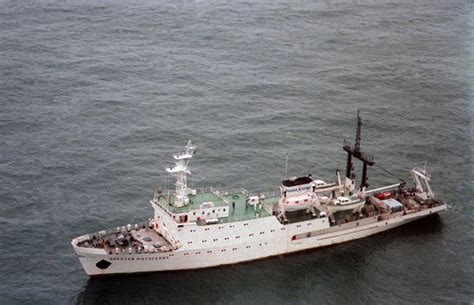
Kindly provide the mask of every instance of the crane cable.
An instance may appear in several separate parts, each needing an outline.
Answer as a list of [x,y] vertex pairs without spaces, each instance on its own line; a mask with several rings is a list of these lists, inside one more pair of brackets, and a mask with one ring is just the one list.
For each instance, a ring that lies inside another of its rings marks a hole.
[[386,169],[377,163],[375,164],[377,168],[378,168],[384,172],[398,179],[404,183],[406,183],[406,181],[400,177],[399,177],[392,172]]

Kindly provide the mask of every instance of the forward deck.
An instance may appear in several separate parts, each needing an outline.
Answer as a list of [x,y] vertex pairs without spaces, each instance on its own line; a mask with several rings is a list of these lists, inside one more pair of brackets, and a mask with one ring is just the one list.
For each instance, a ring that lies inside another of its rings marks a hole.
[[172,250],[172,246],[166,239],[145,223],[146,224],[139,224],[120,227],[116,229],[105,230],[91,234],[85,235],[75,239],[76,245],[79,247],[88,248],[103,249],[110,254],[126,254],[149,253],[154,253],[167,252]]

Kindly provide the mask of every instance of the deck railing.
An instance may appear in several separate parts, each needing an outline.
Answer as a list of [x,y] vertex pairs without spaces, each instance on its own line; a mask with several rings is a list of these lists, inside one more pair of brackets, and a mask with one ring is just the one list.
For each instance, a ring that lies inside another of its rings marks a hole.
[[[186,206],[177,208],[173,206],[176,193],[174,190],[155,190],[153,197],[153,202],[161,207],[166,210],[173,213],[178,213],[187,212],[191,210],[191,205]],[[233,194],[243,194],[247,196],[249,194],[247,190],[243,188],[239,188],[226,190],[219,190],[212,187],[205,188],[195,188],[197,194],[208,193],[212,193],[220,199],[226,204],[229,205],[228,200],[224,197]]]
[[135,230],[139,230],[150,226],[151,218],[147,222],[143,222],[132,224],[128,224],[125,226],[119,226],[115,228],[111,228],[92,233],[86,234],[82,236],[75,238],[74,240],[77,244],[86,241],[102,239],[104,240],[111,236],[113,236],[127,232]]
[[[228,217],[220,218],[219,218],[217,223],[213,225],[243,221],[259,218],[271,216],[272,215],[262,207],[262,208],[257,210],[256,213],[251,213],[237,216],[233,216],[231,213]],[[196,223],[199,225],[207,225],[203,219],[202,221]],[[251,207],[249,207],[249,209],[254,209]]]
[[268,190],[270,191],[266,191],[257,193],[257,195],[260,195],[260,198],[266,198],[264,199],[280,197],[280,191],[278,190]]

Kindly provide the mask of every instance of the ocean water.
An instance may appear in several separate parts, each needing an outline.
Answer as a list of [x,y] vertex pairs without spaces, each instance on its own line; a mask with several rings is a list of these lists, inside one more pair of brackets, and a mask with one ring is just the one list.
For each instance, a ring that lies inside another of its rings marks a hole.
[[[473,218],[473,85],[474,13],[472,1],[352,1],[346,0],[324,1],[220,1],[109,0],[25,1],[0,1],[0,290],[0,304],[390,304],[459,303],[470,304],[474,301]],[[70,246],[70,239],[89,232],[147,220],[153,213],[148,201],[157,186],[169,185],[163,168],[172,165],[170,156],[192,139],[199,149],[192,163],[194,187],[245,187],[251,191],[275,189],[284,176],[285,154],[289,156],[288,175],[311,175],[332,181],[336,168],[344,169],[343,139],[354,141],[357,108],[363,117],[362,148],[375,156],[377,166],[369,170],[370,184],[375,187],[407,176],[407,169],[427,162],[434,191],[451,206],[448,212],[394,230],[337,246],[245,264],[190,272],[160,273],[89,280]]]

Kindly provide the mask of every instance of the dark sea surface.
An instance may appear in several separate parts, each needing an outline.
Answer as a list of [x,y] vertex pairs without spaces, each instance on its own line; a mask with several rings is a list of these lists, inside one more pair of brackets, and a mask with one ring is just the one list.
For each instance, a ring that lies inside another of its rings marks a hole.
[[[474,303],[473,130],[474,9],[471,1],[241,1],[121,1],[19,1],[0,1],[0,267],[0,304],[375,304]],[[434,191],[452,207],[445,213],[381,234],[337,246],[245,264],[190,272],[160,273],[89,280],[69,244],[72,238],[87,233],[145,220],[153,214],[148,202],[155,188],[165,184],[165,167],[172,165],[171,154],[181,150],[189,138],[198,146],[198,153],[192,161],[193,185],[224,188],[245,187],[251,191],[275,189],[284,175],[285,153],[289,153],[289,175],[311,175],[331,181],[337,168],[344,169],[343,139],[354,140],[357,108],[363,116],[362,147],[381,164],[368,171],[372,187],[397,182],[396,177],[407,177],[409,168],[427,163]]]

